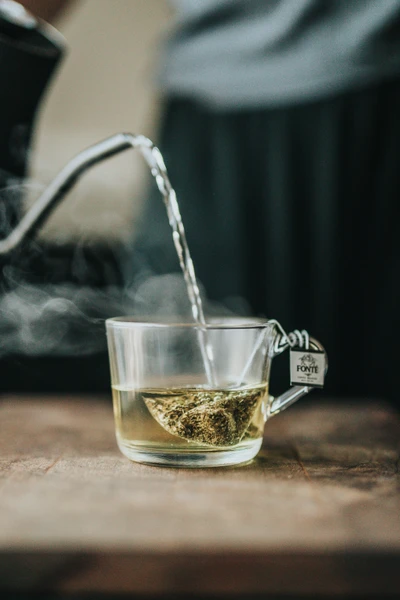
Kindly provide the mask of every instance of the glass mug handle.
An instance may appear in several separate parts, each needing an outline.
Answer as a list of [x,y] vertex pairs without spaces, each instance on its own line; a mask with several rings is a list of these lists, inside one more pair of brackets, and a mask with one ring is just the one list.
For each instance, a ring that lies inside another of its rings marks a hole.
[[[293,404],[299,399],[310,392],[314,388],[310,386],[294,386],[282,394],[276,397],[270,396],[269,403],[269,417],[273,416],[281,412]],[[312,349],[324,352],[325,356],[325,376],[328,369],[328,359],[327,354],[323,346],[314,338],[310,337],[310,351]],[[285,348],[277,352],[272,356],[276,356],[287,348]]]

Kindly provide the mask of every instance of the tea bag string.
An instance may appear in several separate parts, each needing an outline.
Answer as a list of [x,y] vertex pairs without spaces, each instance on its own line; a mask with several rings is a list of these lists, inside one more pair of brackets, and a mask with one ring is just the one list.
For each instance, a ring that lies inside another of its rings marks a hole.
[[[277,336],[273,348],[274,354],[278,354],[285,350],[287,346],[293,347],[298,346],[307,350],[309,349],[310,340],[309,333],[305,330],[299,330],[297,329],[287,334],[279,322],[274,319],[270,319],[267,324],[274,324],[281,334]],[[235,387],[240,387],[242,384],[255,356],[264,342],[267,330],[265,328],[261,333],[253,350],[240,375]]]
[[277,320],[273,319],[268,322],[274,324],[281,334],[277,336],[274,345],[274,353],[278,354],[284,350],[288,345],[293,348],[297,346],[306,350],[309,350],[310,338],[308,331],[303,329],[301,331],[297,329],[292,332],[287,333],[282,326]]

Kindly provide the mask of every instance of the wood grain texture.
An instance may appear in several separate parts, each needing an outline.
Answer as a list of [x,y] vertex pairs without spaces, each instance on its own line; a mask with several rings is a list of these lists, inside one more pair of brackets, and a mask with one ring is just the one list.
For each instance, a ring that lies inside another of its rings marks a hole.
[[94,398],[4,398],[0,404],[0,588],[14,590],[99,591],[150,593],[280,593],[328,593],[399,592],[400,543],[399,456],[400,423],[396,414],[383,404],[341,404],[319,401],[316,396],[271,419],[266,425],[264,445],[258,457],[246,466],[201,470],[159,468],[132,463],[121,455],[115,443],[111,402]]

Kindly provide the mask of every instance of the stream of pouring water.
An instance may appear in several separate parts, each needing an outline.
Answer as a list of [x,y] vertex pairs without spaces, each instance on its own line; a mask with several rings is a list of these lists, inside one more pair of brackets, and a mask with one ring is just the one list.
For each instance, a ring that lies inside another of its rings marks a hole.
[[[132,145],[140,150],[151,171],[161,195],[167,211],[168,218],[172,231],[173,240],[185,281],[193,318],[200,325],[206,326],[202,301],[193,263],[188,245],[176,194],[169,180],[166,167],[160,151],[147,137],[138,135],[132,137]],[[206,327],[199,329],[199,342],[209,387],[215,387],[216,383],[212,348],[208,341]]]

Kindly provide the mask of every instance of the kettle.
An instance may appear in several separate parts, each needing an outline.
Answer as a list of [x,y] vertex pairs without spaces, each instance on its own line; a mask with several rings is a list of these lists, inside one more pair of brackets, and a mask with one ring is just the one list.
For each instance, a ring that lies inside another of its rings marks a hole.
[[0,85],[0,267],[11,260],[26,239],[33,236],[60,201],[83,173],[93,165],[128,148],[139,147],[150,168],[157,172],[160,165],[154,162],[153,145],[146,137],[129,134],[118,134],[85,150],[71,160],[42,194],[26,214],[22,216],[22,206],[21,182],[26,174],[29,158],[29,149],[36,113],[43,95],[65,51],[64,39],[54,28],[35,17],[14,0],[0,0],[0,71],[3,75],[4,85]]
[[11,0],[0,0],[0,70],[2,77],[0,88],[0,237],[7,235],[21,216],[21,206],[22,200],[20,192],[10,194],[10,189],[18,189],[18,184],[25,175],[28,167],[29,149],[34,122],[38,107],[45,91],[65,51],[64,38],[51,26],[37,19],[18,3]]

